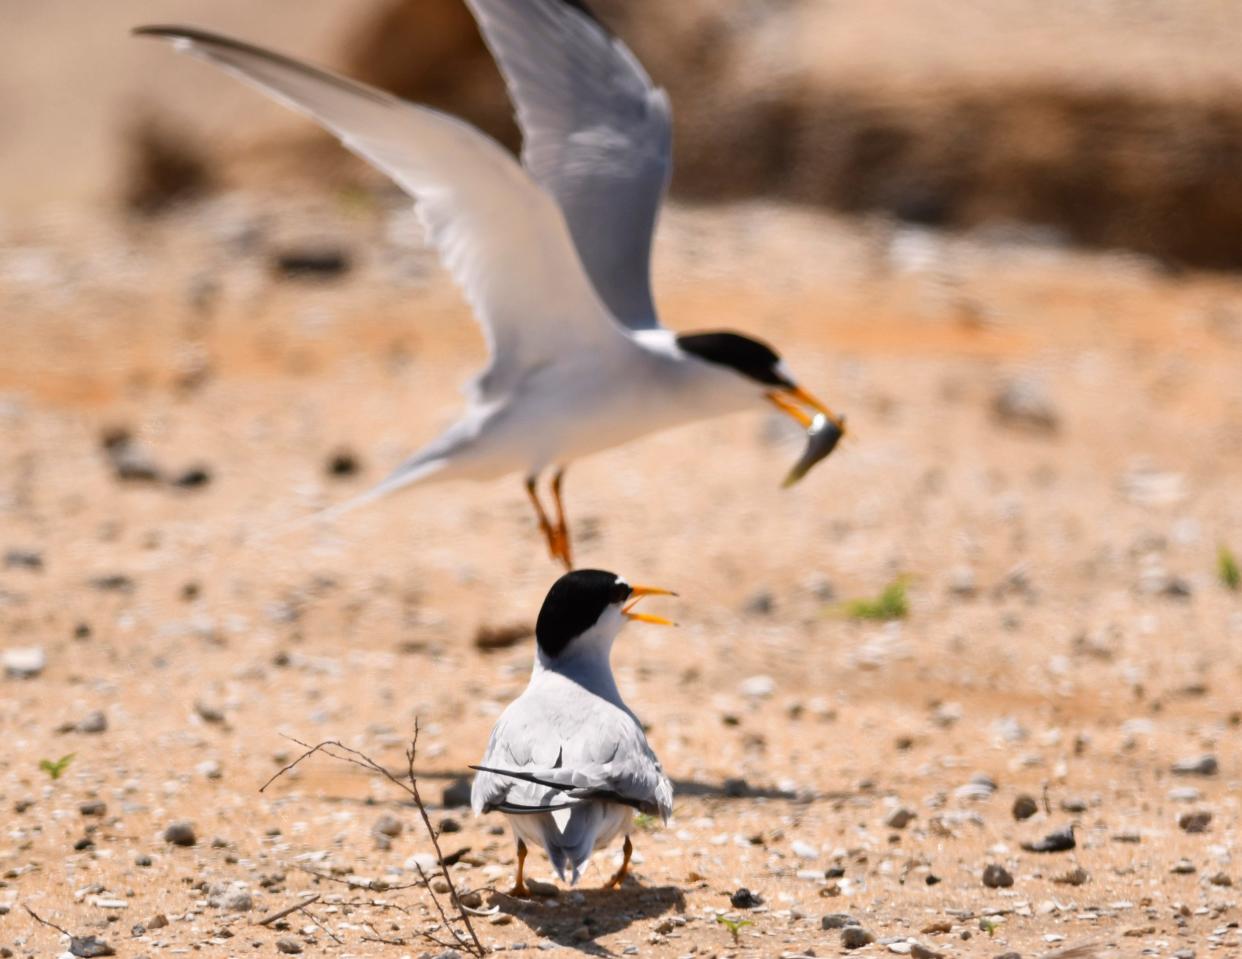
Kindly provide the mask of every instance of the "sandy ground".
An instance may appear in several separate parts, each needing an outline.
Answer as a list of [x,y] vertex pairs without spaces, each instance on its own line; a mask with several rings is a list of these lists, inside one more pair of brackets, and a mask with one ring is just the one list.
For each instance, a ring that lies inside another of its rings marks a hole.
[[[453,876],[499,913],[476,920],[481,940],[497,949],[662,956],[838,954],[843,940],[821,917],[848,912],[878,940],[861,952],[1027,957],[1088,942],[1115,956],[1229,955],[1237,951],[1242,599],[1216,580],[1218,544],[1242,550],[1242,281],[1165,273],[1140,258],[1078,254],[1002,234],[954,238],[759,206],[672,211],[661,235],[656,283],[670,326],[745,328],[776,343],[808,387],[848,414],[855,435],[792,492],[777,486],[800,446],[798,435],[762,411],[687,427],[577,464],[567,485],[580,561],[678,590],[676,631],[633,626],[614,652],[620,683],[677,786],[675,820],[639,831],[636,881],[617,894],[599,892],[616,852],[597,855],[578,889],[526,904],[493,892],[511,883],[514,849],[498,822],[440,806],[441,793],[480,756],[493,719],[526,682],[532,643],[484,654],[473,643],[479,628],[530,623],[557,569],[544,555],[518,481],[420,488],[333,525],[275,539],[261,534],[362,490],[450,418],[483,347],[456,292],[418,242],[414,218],[400,205],[269,192],[228,194],[163,220],[134,225],[84,214],[10,223],[0,235],[0,553],[0,641],[5,655],[36,646],[47,658],[39,676],[0,680],[0,955],[53,956],[66,943],[23,911],[109,941],[120,956],[273,954],[283,938],[310,955],[399,957],[438,953],[418,936],[436,923],[425,892],[405,888],[429,842],[391,784],[320,757],[261,793],[259,787],[306,742],[337,738],[399,771],[415,718],[422,722],[418,770],[447,852],[468,848]],[[118,426],[166,477],[202,466],[210,481],[195,488],[116,479],[100,441]],[[336,281],[280,279],[270,264],[282,249],[339,245],[353,267]],[[910,615],[886,624],[849,619],[841,602],[874,594],[904,576]],[[1052,430],[997,420],[992,400],[1014,381],[1056,418]],[[1077,849],[1040,855],[1020,846],[1073,823]],[[322,898],[279,929],[255,921],[313,890]],[[197,845],[173,847],[162,836],[173,820],[192,821]],[[325,466],[342,449],[362,464],[356,476],[333,478]],[[1215,773],[1175,775],[1175,762],[1214,756]],[[1005,867],[1013,886],[989,889],[980,878],[989,863]],[[1016,822],[1010,810],[1020,793],[1039,800],[1034,818]],[[385,849],[372,832],[384,815],[404,826]],[[1206,832],[1179,829],[1180,815],[1211,812]],[[740,886],[763,897],[755,910],[730,905]],[[39,762],[74,755],[55,781]]]

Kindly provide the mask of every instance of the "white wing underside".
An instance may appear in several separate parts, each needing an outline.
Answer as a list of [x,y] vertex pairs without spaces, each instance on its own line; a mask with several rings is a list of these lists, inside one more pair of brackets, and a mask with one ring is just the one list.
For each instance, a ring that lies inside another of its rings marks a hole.
[[415,200],[429,240],[465,294],[482,327],[491,352],[491,364],[475,383],[480,400],[507,395],[528,372],[568,352],[606,349],[625,335],[599,298],[580,261],[564,217],[555,202],[499,144],[468,124],[432,109],[412,104],[360,83],[232,39],[185,27],[146,27],[136,32],[171,39],[179,49],[217,65],[330,130],[346,147],[384,172]]
[[587,273],[607,307],[620,322],[635,330],[659,326],[650,288],[650,257],[653,232],[672,166],[671,108],[665,92],[655,86],[628,48],[572,0],[466,0],[505,78],[523,135],[523,162],[534,178],[554,197],[562,210]]

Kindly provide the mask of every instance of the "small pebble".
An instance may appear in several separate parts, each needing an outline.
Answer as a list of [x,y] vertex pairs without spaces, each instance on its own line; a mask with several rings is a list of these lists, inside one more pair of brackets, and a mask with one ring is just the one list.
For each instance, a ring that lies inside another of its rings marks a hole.
[[108,722],[106,714],[100,710],[96,710],[89,713],[73,727],[77,732],[85,734],[98,734],[106,731],[108,727]]
[[344,478],[352,476],[358,472],[359,468],[357,457],[351,452],[347,450],[339,450],[330,456],[326,466],[326,472],[331,476],[337,478]]
[[1076,848],[1076,841],[1074,835],[1074,829],[1072,825],[1048,834],[1041,839],[1030,843],[1022,843],[1021,847],[1026,851],[1042,853],[1051,853],[1067,851]]
[[69,951],[74,956],[83,959],[95,959],[95,957],[105,957],[115,955],[115,950],[105,941],[92,936],[80,938],[75,936],[71,937]]
[[1081,867],[1077,867],[1067,872],[1057,875],[1053,877],[1052,881],[1059,884],[1075,886],[1079,886],[1085,884],[1089,879],[1089,874]]
[[212,476],[210,469],[205,466],[193,466],[181,472],[169,481],[172,486],[182,489],[196,489],[204,487],[210,484]]
[[837,913],[831,913],[823,916],[821,920],[821,929],[825,930],[838,929],[859,925],[858,921],[849,914]]
[[12,549],[5,554],[4,562],[5,568],[24,569],[36,572],[43,570],[43,559],[40,553],[30,550]]
[[741,887],[730,895],[730,902],[733,907],[739,909],[752,909],[762,905],[763,901],[761,896],[752,892],[747,887]]
[[80,804],[79,809],[80,814],[84,816],[96,817],[103,816],[106,812],[106,803],[99,800],[85,802]]
[[1042,381],[1030,376],[1019,376],[1007,380],[998,387],[992,398],[992,411],[994,419],[1000,424],[1012,428],[1041,433],[1054,433],[1058,428],[1059,418],[1046,387]]
[[1172,772],[1177,775],[1215,776],[1219,770],[1219,765],[1216,757],[1210,754],[1206,754],[1198,757],[1185,758],[1174,763],[1171,768]]
[[394,838],[400,836],[403,831],[403,824],[398,818],[390,814],[385,814],[376,821],[372,828],[374,833]]
[[987,888],[1008,888],[1014,885],[1014,879],[1011,873],[999,864],[990,864],[983,869],[982,882]]
[[1038,813],[1039,808],[1035,798],[1027,794],[1020,794],[1015,798],[1012,809],[1013,818],[1018,821],[1029,819]]
[[1192,874],[1196,872],[1196,868],[1190,860],[1184,858],[1177,861],[1170,871],[1175,874],[1184,875]]
[[195,712],[204,722],[213,723],[223,723],[225,720],[225,715],[222,709],[215,705],[201,700],[197,700],[194,705]]
[[197,838],[191,824],[187,821],[175,821],[167,826],[163,836],[164,840],[171,844],[184,847],[195,846]]
[[767,591],[760,591],[749,598],[744,605],[743,609],[748,615],[765,616],[771,615],[775,608],[775,599],[772,593]]
[[1183,812],[1178,818],[1179,828],[1188,833],[1197,834],[1207,832],[1212,821],[1213,815],[1211,811],[1205,810]]
[[46,653],[42,647],[13,647],[5,650],[1,658],[6,676],[19,679],[31,679],[40,675],[46,667],[47,661]]
[[300,954],[303,950],[302,945],[296,940],[289,938],[281,938],[276,941],[276,947],[279,952],[286,954]]
[[917,815],[915,812],[905,807],[900,807],[892,811],[885,820],[885,825],[890,828],[900,830],[905,828]]
[[874,942],[874,936],[869,932],[860,926],[845,926],[841,932],[841,941],[843,948],[851,950],[861,948]]

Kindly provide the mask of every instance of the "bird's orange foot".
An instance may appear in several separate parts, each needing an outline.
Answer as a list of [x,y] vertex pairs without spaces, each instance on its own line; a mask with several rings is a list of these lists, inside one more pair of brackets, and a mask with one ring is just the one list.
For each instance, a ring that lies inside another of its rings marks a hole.
[[526,899],[531,898],[531,893],[523,881],[519,880],[508,893],[509,897],[520,898]]
[[628,875],[628,869],[623,867],[616,873],[604,884],[603,888],[611,890],[621,887]]

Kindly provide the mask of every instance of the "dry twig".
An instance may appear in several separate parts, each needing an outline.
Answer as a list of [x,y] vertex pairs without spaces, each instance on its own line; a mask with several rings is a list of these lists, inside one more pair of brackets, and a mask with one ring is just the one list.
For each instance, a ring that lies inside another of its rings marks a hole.
[[49,921],[45,920],[38,915],[28,906],[23,906],[28,914],[42,925],[49,927],[72,939],[76,938],[73,934],[61,927]]
[[[318,752],[322,752],[339,761],[347,762],[383,777],[410,796],[419,812],[433,847],[440,871],[449,887],[449,895],[457,916],[450,917],[433,888],[424,870],[416,864],[420,883],[427,891],[453,941],[449,943],[443,942],[427,932],[420,932],[421,936],[436,944],[462,948],[473,955],[483,957],[487,951],[478,938],[470,919],[470,913],[461,902],[450,872],[451,865],[446,859],[439,845],[437,832],[432,825],[419,791],[414,768],[419,732],[419,724],[416,718],[413,737],[406,751],[408,784],[365,754],[336,740],[324,741],[313,746],[296,739],[292,741],[306,749],[304,753],[282,768],[260,788],[260,793],[278,779]],[[352,885],[348,881],[306,870],[321,878]],[[468,939],[454,927],[453,922],[462,922],[468,935]],[[405,887],[388,887],[386,891]]]
[[315,893],[310,897],[290,906],[284,908],[265,917],[258,920],[258,925],[268,925],[277,921],[287,916],[300,909],[317,901],[321,898],[319,893]]

